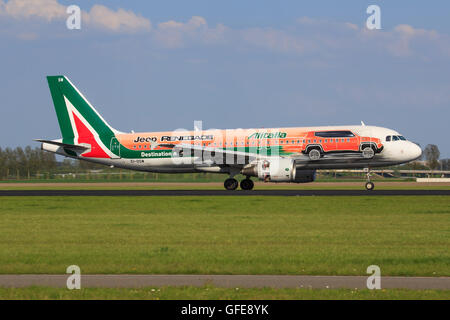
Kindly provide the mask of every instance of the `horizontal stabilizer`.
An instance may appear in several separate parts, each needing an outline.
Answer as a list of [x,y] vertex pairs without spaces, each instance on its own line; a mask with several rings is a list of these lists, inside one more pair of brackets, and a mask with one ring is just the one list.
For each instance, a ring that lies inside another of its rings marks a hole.
[[81,145],[78,145],[68,144],[56,141],[39,139],[35,139],[35,141],[46,143],[58,146],[72,150],[82,152],[89,149],[89,147]]

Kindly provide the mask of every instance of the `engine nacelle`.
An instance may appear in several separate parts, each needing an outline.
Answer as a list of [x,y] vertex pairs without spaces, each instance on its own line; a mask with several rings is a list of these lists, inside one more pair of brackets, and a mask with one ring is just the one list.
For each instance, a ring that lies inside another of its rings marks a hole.
[[260,160],[247,167],[242,169],[241,173],[244,175],[257,177],[261,180],[267,182],[292,182],[299,183],[314,182],[316,175],[316,170],[305,170],[297,169],[293,160],[285,158],[275,158],[273,159],[268,159]]
[[300,183],[306,183],[315,181],[316,177],[316,170],[310,170],[312,169],[307,170],[303,170],[301,169],[295,168],[294,180],[291,182]]

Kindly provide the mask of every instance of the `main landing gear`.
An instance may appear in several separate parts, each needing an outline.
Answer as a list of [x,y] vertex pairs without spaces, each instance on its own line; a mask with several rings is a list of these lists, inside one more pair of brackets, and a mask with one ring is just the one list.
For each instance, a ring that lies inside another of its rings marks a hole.
[[365,185],[365,188],[369,191],[373,190],[375,185],[374,184],[374,183],[370,181],[370,169],[368,168],[365,169],[366,173],[367,181]]
[[[239,184],[239,183],[236,179],[232,178],[229,178],[225,180],[224,185],[225,189],[228,190],[235,190],[238,188]],[[254,182],[249,178],[245,178],[247,179],[242,180],[240,184],[242,190],[252,190],[254,186]]]
[[226,190],[233,190],[237,189],[237,188],[239,184],[237,180],[233,178],[229,178],[224,181],[224,186]]
[[240,184],[242,190],[252,190],[254,186],[254,182],[249,178],[245,178],[247,179],[242,180]]

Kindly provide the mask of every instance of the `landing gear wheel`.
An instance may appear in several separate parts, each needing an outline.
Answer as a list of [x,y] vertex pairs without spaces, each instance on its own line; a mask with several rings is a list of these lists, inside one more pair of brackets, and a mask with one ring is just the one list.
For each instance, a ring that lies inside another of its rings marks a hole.
[[310,159],[314,161],[320,159],[321,155],[320,151],[316,149],[311,149],[313,150],[310,150],[308,154]]
[[362,154],[365,159],[370,159],[374,157],[375,153],[374,149],[371,147],[366,147],[362,150]]
[[254,182],[251,179],[247,178],[243,180],[242,180],[240,184],[242,190],[252,190],[254,186]]
[[366,176],[367,177],[367,181],[365,185],[366,190],[370,191],[374,189],[374,183],[370,181],[370,176],[371,176],[370,172],[370,168],[368,167],[369,168],[365,168]]
[[374,183],[369,181],[370,182],[366,182],[365,186],[367,190],[371,191],[372,190],[374,189]]
[[239,184],[237,180],[233,178],[229,178],[224,181],[224,185],[225,189],[229,190],[233,190],[237,189],[237,188]]

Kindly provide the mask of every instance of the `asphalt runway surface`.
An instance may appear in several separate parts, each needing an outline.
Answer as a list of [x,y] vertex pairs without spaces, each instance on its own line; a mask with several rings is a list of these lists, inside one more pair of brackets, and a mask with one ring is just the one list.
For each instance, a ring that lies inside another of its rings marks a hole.
[[450,190],[419,190],[415,189],[405,190],[371,190],[373,191],[361,190],[294,190],[290,189],[282,190],[269,190],[253,190],[249,191],[239,190],[232,191],[224,190],[0,190],[0,196],[433,196],[450,196]]
[[[265,287],[278,288],[300,288],[329,289],[338,288],[363,289],[367,288],[367,276],[334,276],[258,275],[81,275],[81,288],[93,287],[102,288],[132,288],[174,286],[192,286],[201,287],[207,285],[230,288],[261,288]],[[381,276],[381,289],[388,289],[398,288],[419,290],[430,289],[450,290],[450,277],[385,277]],[[0,286],[17,288],[31,286],[66,287],[67,280],[70,275],[0,275]]]

